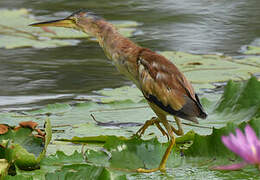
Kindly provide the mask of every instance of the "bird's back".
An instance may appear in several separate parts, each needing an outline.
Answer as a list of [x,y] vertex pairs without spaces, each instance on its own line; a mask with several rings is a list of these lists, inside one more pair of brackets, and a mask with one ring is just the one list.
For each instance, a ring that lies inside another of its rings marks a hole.
[[202,118],[206,118],[207,115],[203,109],[201,105],[198,97],[189,81],[185,77],[178,69],[176,66],[163,56],[156,53],[148,49],[144,48],[141,52],[138,58],[137,63],[138,67],[139,81],[141,89],[146,99],[150,102],[157,105],[161,109],[169,114],[178,116],[185,119],[197,122],[196,117]]

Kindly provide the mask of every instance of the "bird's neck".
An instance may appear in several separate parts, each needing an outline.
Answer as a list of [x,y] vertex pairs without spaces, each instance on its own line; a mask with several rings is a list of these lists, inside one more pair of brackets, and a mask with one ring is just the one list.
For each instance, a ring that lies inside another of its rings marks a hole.
[[117,55],[122,56],[126,55],[124,53],[128,54],[129,53],[133,53],[129,51],[131,51],[139,47],[127,38],[123,36],[117,31],[116,27],[110,23],[103,20],[99,20],[95,22],[91,28],[91,32],[88,32],[91,34],[96,37],[100,45],[103,49],[107,57],[111,60],[116,60],[113,56]]
[[138,85],[136,81],[138,74],[136,70],[137,70],[137,60],[140,53],[143,48],[142,48],[127,38],[121,35],[112,24],[107,22],[103,20],[100,20],[100,21],[96,23],[96,27],[95,31],[92,32],[92,36],[93,35],[97,38],[100,45],[103,49],[108,59],[112,60],[113,63],[121,73],[125,75],[129,78],[134,81],[134,83]]
[[114,58],[112,58],[113,54],[117,51],[117,46],[121,39],[123,39],[123,37],[119,34],[114,26],[110,23],[104,21],[100,21],[98,25],[99,29],[98,34],[97,32],[96,36],[100,45],[103,49],[107,57],[111,60]]

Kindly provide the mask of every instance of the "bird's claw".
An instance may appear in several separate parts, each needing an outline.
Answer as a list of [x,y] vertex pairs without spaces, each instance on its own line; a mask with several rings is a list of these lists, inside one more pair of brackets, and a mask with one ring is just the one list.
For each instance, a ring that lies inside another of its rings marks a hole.
[[160,131],[161,131],[162,135],[167,137],[167,138],[169,142],[169,136],[163,128],[161,127],[160,122],[161,121],[158,121],[156,117],[155,117],[151,118],[152,119],[146,121],[144,125],[136,132],[135,136],[139,137],[140,138],[145,132],[148,127],[155,124]]
[[155,117],[151,118],[151,119],[146,121],[144,125],[137,131],[135,135],[139,137],[141,137],[145,132],[148,127],[155,124],[156,123],[157,123],[156,117]]

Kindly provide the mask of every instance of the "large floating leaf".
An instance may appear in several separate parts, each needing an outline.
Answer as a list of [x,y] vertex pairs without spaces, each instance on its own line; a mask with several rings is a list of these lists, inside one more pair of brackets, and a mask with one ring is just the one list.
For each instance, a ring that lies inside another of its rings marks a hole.
[[[0,12],[1,17],[0,22],[0,48],[12,49],[14,48],[23,47],[46,48],[74,45],[78,44],[80,41],[74,39],[85,38],[89,38],[88,34],[71,29],[50,27],[49,29],[36,28],[28,26],[30,24],[37,21],[36,18],[32,18],[28,10],[24,9],[14,10],[8,10],[2,9]],[[138,25],[138,23],[130,21],[121,21],[119,22],[115,22],[115,25],[119,28],[119,32],[124,35],[128,37],[132,35],[135,30],[134,27]]]
[[258,54],[259,56],[260,52],[260,47],[256,46],[247,46],[247,48],[245,52],[243,53],[246,54]]
[[242,51],[244,54],[251,55],[260,55],[260,38],[258,38],[254,40],[250,45],[244,46],[242,47]]
[[54,180],[58,179],[61,180],[76,179],[81,180],[79,179],[84,179],[101,180],[99,179],[106,180],[110,180],[110,173],[103,167],[93,166],[86,164],[72,164],[74,165],[69,165],[63,166],[61,170],[57,172],[53,173],[47,173],[46,175],[46,179],[50,180]]
[[173,62],[173,63],[177,65],[190,81],[195,84],[195,87],[201,84],[203,84],[202,88],[212,88],[213,83],[220,82],[225,82],[229,80],[244,80],[249,79],[251,75],[255,73],[259,73],[260,66],[259,65],[260,57],[256,57],[256,59],[247,58],[241,59],[235,59],[231,57],[227,56],[215,55],[198,55],[180,52],[175,52],[165,51],[160,53],[169,59]]
[[105,89],[97,91],[95,92],[102,96],[98,97],[93,97],[92,100],[104,103],[108,103],[117,101],[121,101],[130,100],[137,103],[144,99],[144,98],[140,90],[134,86],[123,86],[123,87],[112,89]]

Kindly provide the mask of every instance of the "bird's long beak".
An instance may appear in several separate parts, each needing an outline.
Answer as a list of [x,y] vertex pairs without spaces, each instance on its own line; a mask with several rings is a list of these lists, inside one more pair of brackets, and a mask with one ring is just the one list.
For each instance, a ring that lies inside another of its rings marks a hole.
[[29,26],[38,27],[44,27],[48,26],[59,27],[71,28],[75,28],[76,26],[75,22],[71,19],[68,19],[64,18],[66,19],[61,19],[57,20],[49,21],[42,22],[30,24]]

